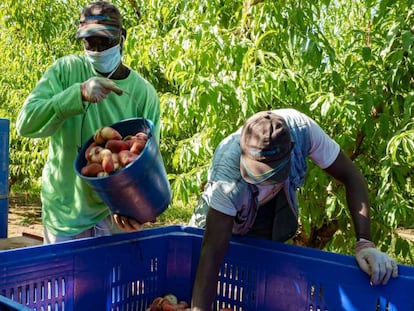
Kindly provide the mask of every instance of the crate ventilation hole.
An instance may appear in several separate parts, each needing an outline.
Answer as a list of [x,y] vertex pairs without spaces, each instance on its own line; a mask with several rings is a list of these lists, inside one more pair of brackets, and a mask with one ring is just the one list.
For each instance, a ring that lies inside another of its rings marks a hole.
[[[323,301],[323,289],[322,284],[320,287],[319,285],[319,290],[316,289],[316,285],[314,284],[312,284],[310,288],[310,299],[311,301],[315,301],[315,298],[317,298],[317,301]],[[311,304],[309,306],[309,310],[307,311],[329,311],[329,309],[325,307],[323,308],[322,308],[319,306],[315,306]]]
[[[28,305],[33,304],[37,306],[33,308],[34,311],[55,310],[65,310],[65,303],[64,298],[66,295],[66,284],[65,277],[61,279],[49,280],[46,282],[34,283],[30,285],[26,285],[25,287],[18,286],[17,289],[11,288],[8,295],[5,293],[1,294],[6,297],[8,296],[11,300],[24,305]],[[38,304],[41,307],[37,307]],[[52,301],[52,304],[49,302]]]

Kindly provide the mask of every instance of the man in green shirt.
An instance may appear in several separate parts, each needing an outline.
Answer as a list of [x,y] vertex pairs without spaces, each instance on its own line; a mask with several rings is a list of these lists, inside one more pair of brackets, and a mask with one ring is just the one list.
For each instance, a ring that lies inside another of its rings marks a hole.
[[50,137],[47,161],[43,170],[41,195],[42,205],[42,220],[44,227],[44,243],[52,243],[85,237],[111,234],[142,229],[142,225],[133,219],[118,215],[113,215],[94,190],[75,173],[74,164],[79,149],[95,132],[98,128],[110,125],[121,120],[136,117],[145,117],[153,122],[155,139],[159,144],[160,128],[160,108],[159,99],[153,86],[136,72],[122,63],[122,46],[126,35],[119,10],[108,2],[101,1],[90,4],[83,9],[77,34],[77,39],[83,40],[85,55],[67,55],[55,61],[39,81],[24,103],[17,120],[17,130],[20,135],[33,138]]

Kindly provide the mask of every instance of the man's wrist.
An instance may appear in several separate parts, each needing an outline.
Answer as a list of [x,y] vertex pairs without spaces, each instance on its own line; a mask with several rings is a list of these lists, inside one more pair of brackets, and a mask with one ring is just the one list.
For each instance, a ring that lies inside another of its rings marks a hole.
[[368,248],[376,248],[376,246],[372,241],[362,238],[360,238],[356,243],[355,247],[355,251],[356,253],[363,249]]

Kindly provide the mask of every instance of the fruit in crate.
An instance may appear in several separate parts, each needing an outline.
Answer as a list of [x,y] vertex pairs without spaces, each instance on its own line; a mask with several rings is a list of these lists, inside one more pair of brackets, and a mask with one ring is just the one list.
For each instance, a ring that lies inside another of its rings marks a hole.
[[147,134],[141,131],[123,137],[116,129],[108,126],[97,129],[94,135],[92,143],[87,148],[84,155],[87,162],[85,166],[81,168],[81,174],[90,177],[102,177],[110,175],[126,166],[136,160],[145,147],[148,139]]
[[177,297],[173,294],[169,293],[161,297],[156,297],[151,304],[149,308],[147,308],[147,311],[185,311],[190,310],[189,305],[186,301],[178,301]]
[[167,294],[163,297],[172,303],[173,304],[177,304],[178,302],[177,297],[175,295],[171,294]]

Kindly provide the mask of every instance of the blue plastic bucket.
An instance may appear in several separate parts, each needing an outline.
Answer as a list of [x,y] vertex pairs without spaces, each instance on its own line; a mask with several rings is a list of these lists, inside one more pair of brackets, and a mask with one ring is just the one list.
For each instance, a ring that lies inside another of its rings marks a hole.
[[102,177],[88,177],[81,174],[81,170],[86,164],[85,152],[88,147],[93,141],[93,136],[83,145],[75,161],[75,170],[78,176],[84,180],[95,190],[110,209],[114,213],[134,218],[141,223],[152,221],[166,210],[171,200],[171,191],[163,161],[157,143],[153,134],[153,124],[150,120],[143,118],[131,118],[109,125],[115,129],[124,137],[128,135],[134,135],[138,132],[143,131],[148,135],[148,140],[144,148],[136,160],[119,170],[110,175]]

